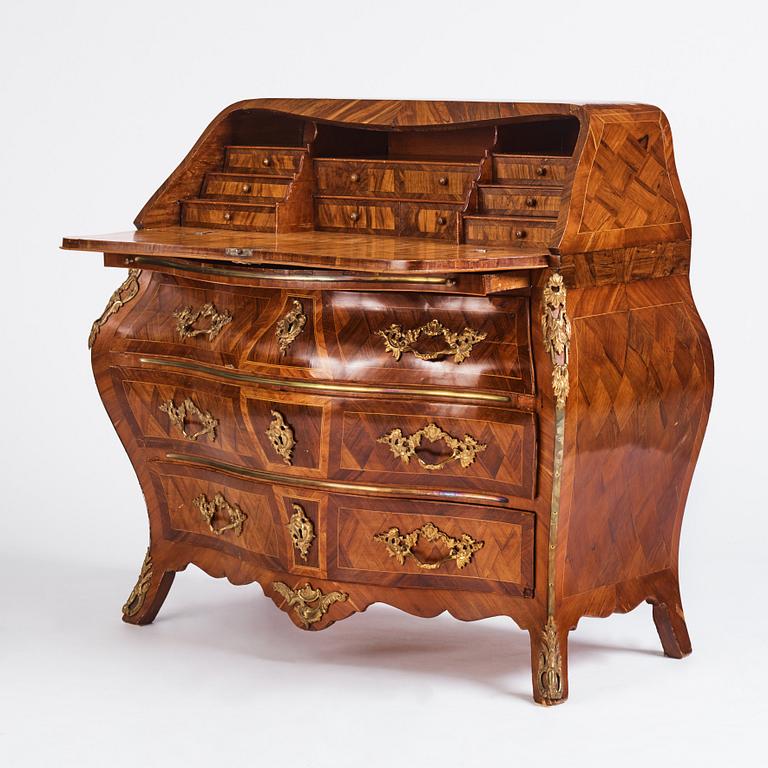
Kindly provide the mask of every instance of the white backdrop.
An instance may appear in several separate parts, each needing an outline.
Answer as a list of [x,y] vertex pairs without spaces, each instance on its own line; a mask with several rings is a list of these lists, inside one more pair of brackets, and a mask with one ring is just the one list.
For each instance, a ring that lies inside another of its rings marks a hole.
[[[0,8],[0,209],[2,220],[0,431],[0,765],[7,766],[183,766],[247,764],[333,766],[538,764],[609,765],[735,765],[761,742],[766,712],[765,504],[766,269],[765,234],[766,138],[764,4],[689,2],[362,2],[48,2],[4,0]],[[681,663],[662,657],[648,607],[606,620],[584,620],[571,638],[571,700],[549,711],[530,704],[528,637],[506,619],[464,624],[446,617],[424,622],[379,605],[321,634],[300,633],[253,587],[235,588],[191,570],[179,576],[155,626],[138,629],[120,623],[120,607],[135,580],[148,538],[142,495],[93,386],[86,343],[87,332],[123,273],[102,268],[99,256],[58,251],[61,236],[122,231],[219,110],[235,100],[267,96],[563,101],[642,101],[661,105],[671,121],[679,170],[695,228],[691,284],[715,351],[716,383],[713,409],[682,532],[681,585],[695,653]]]

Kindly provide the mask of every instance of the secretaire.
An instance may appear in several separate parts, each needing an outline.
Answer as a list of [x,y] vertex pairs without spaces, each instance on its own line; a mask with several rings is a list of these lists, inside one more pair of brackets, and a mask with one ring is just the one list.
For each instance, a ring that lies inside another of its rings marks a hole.
[[105,265],[129,270],[89,333],[94,373],[104,404],[137,473],[149,510],[150,545],[136,584],[122,610],[126,622],[152,622],[177,573],[190,564],[237,584],[256,581],[299,628],[322,629],[379,600],[425,618],[446,611],[465,621],[505,614],[530,633],[534,698],[551,705],[567,698],[567,638],[582,616],[606,616],[650,602],[664,652],[677,658],[691,652],[678,587],[678,544],[684,505],[708,417],[713,383],[712,351],[689,290],[690,221],[675,167],[669,128],[663,113],[653,106],[264,99],[237,103],[220,114],[137,216],[135,232],[64,240],[64,249],[104,252]]

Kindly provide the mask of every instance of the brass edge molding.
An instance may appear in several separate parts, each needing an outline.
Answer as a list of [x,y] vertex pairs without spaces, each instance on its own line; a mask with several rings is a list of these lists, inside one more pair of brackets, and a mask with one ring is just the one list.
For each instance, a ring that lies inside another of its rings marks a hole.
[[[432,319],[423,325],[412,329],[404,330],[400,324],[391,324],[389,328],[377,331],[376,335],[383,337],[386,352],[391,354],[395,361],[399,361],[404,353],[412,353],[418,360],[431,361],[438,360],[444,357],[453,356],[455,364],[459,364],[470,357],[473,346],[487,337],[487,333],[479,332],[467,327],[460,332],[453,332],[436,319]],[[422,335],[429,337],[436,337],[442,335],[447,346],[443,349],[428,353],[419,352],[414,346]]]
[[544,289],[542,299],[542,326],[544,346],[550,357],[553,368],[552,385],[555,402],[555,428],[547,568],[547,621],[542,634],[538,672],[538,683],[541,697],[550,701],[561,701],[563,694],[562,663],[557,623],[555,616],[555,591],[557,540],[561,497],[562,476],[564,457],[564,435],[566,403],[570,388],[568,367],[570,344],[572,330],[566,307],[567,294],[562,274],[552,273]]
[[290,346],[301,333],[306,325],[307,318],[303,311],[303,306],[299,300],[294,299],[292,302],[292,309],[285,314],[276,324],[275,336],[277,337],[281,355],[285,355]]
[[[171,423],[177,427],[185,438],[195,442],[199,437],[206,436],[210,442],[215,442],[218,422],[210,413],[199,408],[191,398],[186,398],[179,407],[171,400],[165,401],[159,406],[160,410],[168,415]],[[196,432],[187,432],[187,419],[190,415],[201,426]]]
[[293,512],[287,525],[294,549],[298,551],[302,560],[306,562],[309,551],[315,538],[314,527],[310,519],[306,515],[305,511],[298,503],[292,503]]
[[[449,287],[455,284],[455,278],[444,276],[422,276],[365,274],[355,275],[343,274],[323,274],[311,276],[296,274],[281,275],[263,271],[261,272],[244,269],[211,266],[181,262],[175,259],[166,259],[150,257],[137,256],[128,258],[127,263],[165,267],[185,271],[207,274],[255,279],[274,282],[331,283],[375,283],[444,285]],[[226,255],[242,258],[244,254],[244,249],[227,249]]]
[[114,291],[101,315],[93,322],[88,339],[88,348],[91,350],[101,329],[111,316],[117,313],[121,308],[135,297],[140,289],[139,280],[142,270],[133,268],[128,270],[128,275],[121,285]]
[[[458,461],[461,467],[466,469],[473,463],[477,455],[486,450],[487,446],[481,443],[469,434],[465,434],[461,439],[453,437],[431,422],[424,427],[411,435],[403,435],[402,430],[397,428],[391,430],[377,439],[377,442],[387,445],[394,456],[401,459],[404,464],[409,464],[411,457],[415,457],[419,464],[424,468],[431,471],[442,470],[449,462]],[[451,455],[436,464],[427,463],[415,453],[420,447],[422,438],[426,438],[431,443],[442,441],[451,449]]]
[[[373,536],[374,540],[384,543],[390,557],[394,557],[399,565],[404,565],[407,558],[411,558],[420,569],[434,570],[451,561],[455,561],[458,569],[462,569],[471,562],[473,554],[483,548],[485,542],[474,540],[469,534],[463,533],[458,539],[448,535],[431,522],[428,522],[407,534],[401,534],[399,528],[394,527]],[[420,536],[432,543],[439,542],[448,548],[448,553],[437,561],[424,561],[412,550],[417,544]]]
[[122,614],[127,617],[132,617],[138,613],[141,609],[145,600],[146,595],[150,587],[153,574],[153,566],[149,547],[147,550],[138,579],[129,596],[122,608]]
[[349,596],[346,592],[334,591],[324,594],[320,588],[313,588],[309,582],[300,587],[292,589],[282,582],[277,581],[272,584],[275,591],[285,599],[288,607],[293,607],[303,626],[308,629],[311,625],[320,621],[333,603],[346,601]]
[[[218,536],[230,530],[238,537],[242,534],[247,515],[243,512],[237,504],[230,504],[221,492],[217,492],[210,502],[204,493],[193,499],[193,504],[197,507],[212,533]],[[215,520],[217,515],[226,514],[229,520],[228,524],[217,527]]]
[[[173,315],[176,319],[176,330],[181,340],[204,335],[208,335],[208,341],[213,341],[225,326],[232,322],[233,316],[230,311],[219,312],[213,304],[209,302],[202,305],[197,311],[193,311],[192,306],[185,306],[175,311]],[[193,327],[201,320],[208,320],[208,327],[200,328]]]
[[316,479],[299,476],[286,475],[229,464],[229,463],[188,454],[166,453],[165,458],[169,461],[199,465],[214,470],[218,470],[238,476],[289,486],[329,489],[353,493],[367,493],[400,497],[432,498],[460,502],[506,505],[510,502],[507,497],[473,492],[436,490],[401,486],[395,487]]
[[293,429],[287,424],[283,415],[278,410],[271,410],[272,419],[265,433],[275,451],[283,460],[286,465],[292,465],[292,455],[295,445],[295,439]]
[[512,400],[510,396],[473,392],[464,392],[455,390],[415,388],[381,387],[365,385],[330,384],[318,382],[282,379],[221,369],[206,365],[182,360],[141,356],[138,362],[145,364],[179,368],[185,370],[191,370],[210,375],[242,382],[294,389],[300,389],[326,392],[340,392],[364,394],[379,394],[413,396],[431,396],[457,400],[476,400],[508,403]]

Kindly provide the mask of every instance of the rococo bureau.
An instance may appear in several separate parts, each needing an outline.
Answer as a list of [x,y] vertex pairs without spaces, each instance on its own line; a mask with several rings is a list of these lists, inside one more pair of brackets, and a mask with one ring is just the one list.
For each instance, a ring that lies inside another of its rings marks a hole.
[[135,232],[64,240],[65,249],[104,252],[105,265],[129,270],[90,332],[94,374],[103,402],[137,473],[149,510],[150,545],[137,582],[122,610],[125,621],[145,625],[154,619],[177,573],[190,564],[239,585],[256,581],[299,628],[318,630],[380,601],[425,618],[446,611],[464,621],[505,614],[530,633],[534,698],[545,705],[563,702],[568,694],[567,637],[582,616],[607,616],[649,602],[665,654],[679,658],[691,652],[678,586],[678,547],[684,505],[706,425],[713,387],[713,355],[689,288],[690,221],[673,160],[670,130],[664,114],[655,106],[264,99],[240,102],[222,111],[138,215]]

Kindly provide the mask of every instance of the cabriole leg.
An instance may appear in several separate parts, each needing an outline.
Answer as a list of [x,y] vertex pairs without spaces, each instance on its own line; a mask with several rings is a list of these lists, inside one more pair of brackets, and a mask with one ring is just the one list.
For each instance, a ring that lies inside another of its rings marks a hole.
[[122,609],[122,617],[125,622],[138,625],[144,625],[149,624],[154,620],[168,593],[175,577],[175,572],[163,569],[154,560],[148,548],[138,580]]
[[647,601],[652,605],[653,618],[665,655],[670,657],[679,659],[690,654],[692,649],[683,611],[678,587],[676,585],[653,599]]

